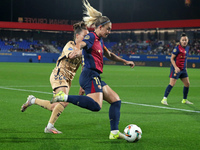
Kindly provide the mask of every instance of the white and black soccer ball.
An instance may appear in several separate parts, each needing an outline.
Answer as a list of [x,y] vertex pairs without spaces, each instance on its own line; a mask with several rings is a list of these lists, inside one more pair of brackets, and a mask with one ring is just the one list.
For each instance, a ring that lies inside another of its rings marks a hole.
[[129,142],[136,142],[140,140],[142,136],[142,132],[141,128],[134,124],[129,124],[131,125],[126,126],[124,130],[125,137],[125,141],[126,140]]

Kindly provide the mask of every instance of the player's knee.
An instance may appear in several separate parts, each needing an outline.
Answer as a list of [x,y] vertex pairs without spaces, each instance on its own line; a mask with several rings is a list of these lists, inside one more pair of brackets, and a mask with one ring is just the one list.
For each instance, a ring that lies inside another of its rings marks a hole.
[[54,107],[55,109],[55,104],[51,104],[50,111],[53,111]]
[[93,106],[92,112],[93,111],[97,112],[101,110],[101,108],[99,104],[97,102],[94,108]]
[[115,97],[115,101],[120,101],[120,98],[117,94]]
[[121,106],[121,100],[118,100],[112,103],[111,104],[111,105],[115,105],[115,106],[120,108]]
[[190,86],[190,82],[186,82],[188,83],[185,83],[185,87],[189,87]]
[[67,105],[70,103],[66,102],[60,102],[60,103],[64,108],[68,106]]
[[119,98],[118,94],[115,95],[110,98],[110,103],[114,103],[115,102],[120,101],[120,96]]

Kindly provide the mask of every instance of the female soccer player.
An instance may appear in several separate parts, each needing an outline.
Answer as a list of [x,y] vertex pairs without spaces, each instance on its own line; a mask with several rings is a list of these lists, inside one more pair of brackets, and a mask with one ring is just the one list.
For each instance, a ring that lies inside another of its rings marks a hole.
[[[56,95],[59,91],[63,91],[66,94],[68,94],[71,86],[71,83],[80,64],[81,64],[82,58],[81,56],[78,57],[74,59],[70,59],[69,57],[73,50],[76,44],[82,41],[85,35],[89,33],[86,26],[84,22],[80,22],[73,25],[74,33],[74,41],[69,41],[65,46],[61,55],[58,59],[56,65],[56,66],[53,70],[50,77],[50,82],[53,90]],[[34,104],[41,106],[51,111],[52,111],[52,113],[48,124],[44,131],[46,133],[52,133],[57,134],[63,132],[58,131],[54,126],[54,124],[58,118],[61,113],[62,113],[64,109],[68,104],[67,102],[63,102],[52,104],[47,100],[42,100],[33,96],[34,95],[30,95],[27,99],[26,103],[22,105],[21,111],[23,112],[27,109],[26,108]]]
[[161,102],[162,104],[167,105],[168,105],[167,100],[167,98],[171,90],[176,83],[179,77],[180,78],[184,85],[183,92],[183,98],[182,103],[185,104],[194,104],[187,100],[188,90],[189,92],[189,86],[190,84],[187,72],[187,57],[189,49],[188,45],[187,47],[188,42],[188,38],[186,34],[184,32],[181,36],[180,41],[180,45],[177,46],[173,51],[171,57],[171,66],[170,73],[169,78],[170,76],[170,82],[165,91],[164,96]]
[[[71,58],[75,58],[83,54],[83,63],[84,67],[80,76],[79,81],[81,87],[85,90],[86,96],[79,96],[67,95],[61,91],[53,97],[52,102],[61,101],[65,101],[79,106],[80,107],[85,108],[92,111],[99,111],[102,107],[103,99],[110,103],[109,115],[111,131],[108,139],[115,139],[124,138],[124,135],[119,132],[118,126],[120,118],[120,113],[121,101],[117,93],[112,90],[103,80],[102,82],[100,75],[103,71],[103,54],[108,58],[112,60],[122,62],[127,65],[129,65],[133,68],[135,64],[131,61],[127,61],[117,56],[105,48],[102,38],[106,38],[110,34],[111,30],[111,22],[108,17],[102,15],[102,13],[98,11],[91,6],[87,0],[82,2],[85,7],[85,14],[88,16],[83,17],[83,19],[89,28],[93,24],[95,28],[94,32],[91,32],[87,35],[85,37],[82,42],[78,43],[75,47],[77,50],[72,52]],[[82,47],[84,49],[81,51]]]

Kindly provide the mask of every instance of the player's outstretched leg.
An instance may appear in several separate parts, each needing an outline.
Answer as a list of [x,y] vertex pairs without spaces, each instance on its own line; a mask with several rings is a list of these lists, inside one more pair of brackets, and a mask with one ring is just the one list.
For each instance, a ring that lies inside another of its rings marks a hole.
[[29,95],[27,99],[26,103],[23,104],[21,108],[21,111],[24,112],[27,108],[28,107],[34,104],[37,105],[41,106],[41,107],[46,109],[52,111],[53,107],[54,106],[50,103],[51,102],[47,100],[43,100],[35,97],[36,96],[30,95]]
[[66,95],[63,91],[59,91],[58,93],[54,95],[51,101],[51,103],[59,102],[63,102],[67,100],[68,99],[68,95]]
[[35,103],[36,96],[35,98],[33,95],[29,95],[27,99],[26,103],[24,103],[21,107],[21,111],[23,112],[30,106]]
[[91,98],[87,96],[83,96],[71,95],[67,95],[62,91],[58,92],[60,93],[55,94],[51,101],[51,103],[58,102],[68,102],[78,106],[82,108],[85,108],[92,111],[100,111],[101,108],[99,104]]

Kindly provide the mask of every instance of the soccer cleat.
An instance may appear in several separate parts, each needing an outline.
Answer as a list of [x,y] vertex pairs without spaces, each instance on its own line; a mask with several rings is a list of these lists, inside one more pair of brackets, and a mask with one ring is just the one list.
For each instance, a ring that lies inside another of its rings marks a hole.
[[46,127],[45,126],[44,133],[50,133],[57,134],[61,134],[62,132],[57,130],[55,127],[49,129]]
[[52,101],[51,99],[51,103],[59,102],[63,102],[64,101],[64,97],[65,93],[62,91],[59,92],[53,96]]
[[116,139],[125,139],[125,135],[118,131],[118,133],[116,134],[114,134],[110,132],[109,139],[113,140]]
[[24,112],[28,107],[32,105],[31,101],[32,99],[36,99],[37,98],[32,95],[29,95],[27,99],[26,103],[24,103],[21,107],[21,111]]
[[166,105],[168,105],[167,101],[168,100],[163,98],[161,101],[161,104]]
[[193,103],[187,100],[188,99],[183,99],[182,102],[184,104],[193,104]]

